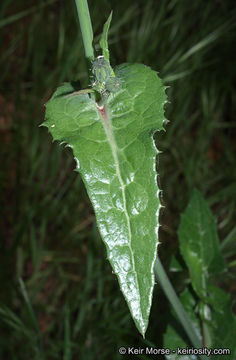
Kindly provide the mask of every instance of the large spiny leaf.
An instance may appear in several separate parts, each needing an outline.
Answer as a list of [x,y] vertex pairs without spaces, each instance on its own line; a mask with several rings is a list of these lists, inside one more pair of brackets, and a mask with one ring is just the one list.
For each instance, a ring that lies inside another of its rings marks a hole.
[[124,64],[116,67],[115,74],[122,83],[121,91],[110,95],[104,107],[99,107],[89,95],[85,93],[67,96],[74,90],[70,84],[65,84],[58,89],[46,106],[46,125],[55,140],[67,143],[73,150],[78,170],[82,177],[95,210],[97,222],[102,238],[106,246],[108,258],[118,278],[120,286],[130,309],[133,318],[140,332],[144,335],[147,327],[151,304],[154,284],[154,265],[158,241],[158,217],[160,206],[156,176],[156,156],[157,152],[153,138],[154,131],[163,129],[165,94],[165,89],[156,73],[146,66],[139,64]]

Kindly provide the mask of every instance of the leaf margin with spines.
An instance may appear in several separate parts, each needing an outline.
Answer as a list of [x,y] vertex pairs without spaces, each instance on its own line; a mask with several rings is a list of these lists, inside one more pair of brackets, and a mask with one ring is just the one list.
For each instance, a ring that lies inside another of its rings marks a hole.
[[[151,129],[150,127],[151,123],[146,125],[146,127],[143,132],[147,138],[151,139],[153,150],[153,155],[153,161],[152,170],[155,178],[156,198],[159,205],[156,222],[155,234],[156,238],[155,249],[153,252],[152,262],[150,270],[151,280],[151,284],[148,297],[149,299],[145,315],[140,322],[134,314],[134,307],[131,303],[129,297],[124,289],[124,285],[118,273],[117,275],[119,283],[137,327],[144,337],[144,335],[147,327],[151,304],[154,284],[154,263],[156,260],[157,245],[158,245],[157,235],[159,223],[158,222],[158,216],[161,205],[158,195],[159,192],[157,184],[156,164],[155,162],[157,151],[153,138],[154,132],[162,130],[165,119],[164,114],[164,105],[166,102],[165,88],[155,72],[145,65],[139,64],[123,64],[115,68],[116,76],[122,80],[123,86],[127,86],[126,82],[135,83],[131,86],[129,86],[130,98],[135,97],[133,98],[140,97],[137,107],[140,106],[141,98],[144,102],[143,95],[143,88],[142,81],[138,82],[138,79],[145,70],[150,76],[150,80],[148,84],[148,90],[144,97],[146,96],[146,103],[151,97],[156,100],[146,108],[145,111],[149,110],[151,114],[151,118],[156,116],[159,117],[159,125],[157,119],[154,120]],[[50,113],[50,101],[51,101],[60,98],[57,91],[53,98],[47,103],[47,111],[46,113],[47,121],[43,124],[49,128],[55,140],[59,140],[68,143],[68,136],[56,135],[56,131],[57,125],[54,124],[52,112]],[[118,107],[123,105],[128,106],[127,101],[127,90],[126,93],[126,103],[124,97],[122,98],[122,90],[111,96],[108,101],[106,106],[114,108],[115,105],[118,110]],[[98,226],[104,242],[108,250],[107,244],[102,233],[100,220],[97,214],[96,205],[93,199],[93,195],[89,188],[85,174],[81,173],[84,180],[89,196],[94,206],[98,223]],[[91,105],[91,102],[98,108],[94,101],[86,94],[81,94],[74,97],[68,101],[75,103],[76,99],[80,101],[80,105],[84,102]],[[159,101],[159,107],[157,102],[157,98],[153,97],[153,87],[151,90],[150,85],[154,78],[160,88]],[[114,259],[108,258],[114,270],[116,264]],[[138,83],[140,88],[138,92],[132,91]],[[74,89],[68,87],[65,92],[69,92]],[[117,107],[117,99],[120,95],[121,99]],[[81,166],[79,162],[77,158],[77,166]],[[113,113],[113,126],[114,124],[114,111]],[[69,144],[74,149],[74,145]],[[117,116],[119,119],[119,111]]]

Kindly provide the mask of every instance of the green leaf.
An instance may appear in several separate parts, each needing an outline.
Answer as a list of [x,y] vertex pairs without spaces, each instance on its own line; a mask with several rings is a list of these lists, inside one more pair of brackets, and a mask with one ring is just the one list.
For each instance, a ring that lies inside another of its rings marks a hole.
[[164,115],[165,89],[156,73],[148,67],[140,64],[123,64],[116,68],[115,75],[121,82],[122,88],[108,98],[106,105],[99,107],[88,94],[77,94],[73,96],[66,96],[74,90],[70,84],[65,84],[58,89],[46,106],[46,125],[55,140],[66,143],[72,148],[78,169],[84,181],[87,191],[95,210],[98,227],[107,250],[107,256],[118,278],[119,283],[137,327],[143,336],[147,328],[154,284],[154,265],[158,241],[158,217],[160,206],[156,176],[156,157],[157,151],[153,138],[154,131],[163,129]]
[[111,12],[108,18],[108,19],[104,25],[103,30],[103,32],[99,43],[102,50],[103,55],[105,59],[108,63],[110,62],[109,57],[108,40],[108,33],[110,25],[112,18],[112,12]]
[[[230,349],[231,353],[227,355],[227,359],[235,359],[235,319],[232,310],[232,304],[229,296],[225,292],[213,285],[210,281],[212,277],[224,271],[225,270],[224,261],[220,251],[219,241],[215,221],[205,200],[197,190],[194,190],[189,203],[185,211],[182,215],[178,233],[179,237],[181,253],[189,269],[193,287],[200,299],[201,300],[192,305],[192,313],[198,309],[198,316],[201,321],[201,325],[198,330],[202,329],[203,343],[207,348],[223,348]],[[214,355],[213,359],[220,359],[223,355]],[[177,357],[172,359],[183,359]],[[167,334],[171,334],[172,329]],[[190,307],[187,311],[191,312]]]
[[[227,359],[232,360],[236,358],[236,345],[235,341],[236,331],[236,320],[234,315],[232,311],[232,302],[230,296],[222,290],[210,283],[208,288],[210,296],[210,304],[207,309],[207,311],[203,320],[207,327],[212,344],[211,345],[212,348],[221,348],[230,349],[230,355],[227,355]],[[214,359],[222,359],[222,355],[217,357],[214,357]]]
[[180,251],[189,269],[193,287],[200,297],[206,297],[208,279],[212,276],[224,271],[225,269],[224,261],[220,251],[219,242],[215,221],[210,211],[206,202],[200,193],[195,189],[189,203],[185,211],[182,215],[178,233],[180,244]]
[[[203,344],[201,349],[204,351],[212,349],[229,349],[231,354],[226,354],[228,360],[235,360],[236,350],[235,338],[236,326],[235,318],[232,312],[232,304],[229,295],[228,295],[220,289],[210,284],[211,290],[211,297],[214,303],[214,306],[206,307],[204,304],[205,310],[205,316],[204,320],[200,321],[198,301],[193,295],[191,291],[187,288],[181,293],[180,298],[186,312],[190,318],[197,332],[202,339]],[[190,359],[194,360],[199,358],[195,355],[188,354],[184,355],[178,354],[177,349],[179,348],[183,349],[192,348],[181,328],[179,327],[175,313],[171,311],[172,318],[164,336],[164,347],[172,349],[172,353],[165,357],[169,360],[186,360]],[[203,332],[203,336],[201,335],[202,329],[206,329],[206,327],[209,334],[207,334],[210,339],[211,343],[207,342],[206,333]],[[218,360],[222,359],[222,355],[212,355],[211,359]]]

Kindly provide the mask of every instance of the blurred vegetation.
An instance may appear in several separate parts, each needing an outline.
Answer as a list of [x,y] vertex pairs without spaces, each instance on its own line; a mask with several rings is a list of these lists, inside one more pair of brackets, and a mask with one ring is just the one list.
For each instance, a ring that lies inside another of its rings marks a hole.
[[[75,165],[71,150],[51,143],[51,138],[44,128],[38,128],[44,117],[44,104],[58,85],[64,81],[79,79],[83,88],[88,84],[86,65],[74,0],[64,1],[2,0],[0,7],[0,137],[0,202],[0,247],[0,358],[4,360],[59,359],[69,360],[116,359],[125,358],[118,354],[118,346],[162,346],[164,332],[168,322],[169,306],[158,285],[155,290],[149,328],[144,341],[138,334],[106,257],[105,250],[96,228],[94,213],[79,175],[73,172]],[[197,1],[179,0],[142,0],[132,1],[101,0],[89,2],[95,37],[96,49],[103,24],[113,8],[113,19],[109,36],[112,65],[127,62],[142,62],[158,71],[165,84],[169,85],[166,114],[170,122],[166,127],[166,131],[156,135],[157,147],[163,152],[158,159],[159,182],[163,190],[162,201],[165,207],[161,216],[160,255],[167,268],[172,255],[179,251],[176,232],[181,212],[185,208],[192,188],[197,187],[208,201],[215,216],[229,271],[223,278],[218,279],[219,285],[234,296],[236,292],[234,281],[235,271],[234,257],[236,244],[235,206],[236,198],[236,163],[235,158],[236,142],[234,117],[235,113],[235,86],[236,73],[234,48],[236,19],[234,1],[228,0]],[[172,273],[171,278],[177,290],[181,288],[182,279]]]

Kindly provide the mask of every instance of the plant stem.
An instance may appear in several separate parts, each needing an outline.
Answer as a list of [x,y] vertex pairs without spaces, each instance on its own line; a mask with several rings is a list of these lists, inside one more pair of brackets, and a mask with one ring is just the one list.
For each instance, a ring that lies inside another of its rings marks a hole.
[[[200,339],[193,326],[192,323],[184,309],[176,294],[174,289],[171,284],[158,256],[155,265],[155,274],[157,279],[162,287],[164,292],[171,304],[178,318],[184,329],[192,344],[196,348],[202,348],[203,346]],[[198,356],[203,360],[210,359],[203,355]]]
[[87,0],[75,0],[80,24],[81,31],[82,35],[86,58],[90,61],[94,60],[93,39],[93,33],[91,21],[89,11]]

